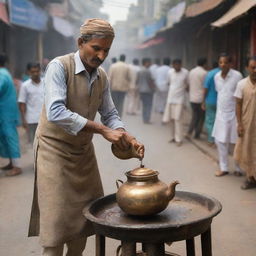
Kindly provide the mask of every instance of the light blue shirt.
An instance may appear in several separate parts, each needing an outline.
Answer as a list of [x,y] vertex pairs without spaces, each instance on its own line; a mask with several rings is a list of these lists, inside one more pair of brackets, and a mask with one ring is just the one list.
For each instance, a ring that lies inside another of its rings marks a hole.
[[[66,107],[67,93],[67,87],[64,68],[63,64],[57,59],[53,59],[49,64],[47,68],[44,81],[45,87],[45,103],[46,113],[48,121],[55,123],[69,133],[75,135],[85,126],[88,120],[82,116],[77,113],[73,112]],[[98,110],[101,116],[101,122],[106,126],[112,129],[123,128],[125,127],[121,120],[115,107],[111,96],[109,83],[107,78],[106,83],[104,89],[102,102]],[[97,70],[94,71],[91,76],[89,74],[85,68],[81,60],[79,55],[79,51],[77,51],[74,56],[75,64],[75,75],[85,70],[84,77],[87,81],[90,93],[92,88],[94,85],[93,83],[99,75],[99,71]]]

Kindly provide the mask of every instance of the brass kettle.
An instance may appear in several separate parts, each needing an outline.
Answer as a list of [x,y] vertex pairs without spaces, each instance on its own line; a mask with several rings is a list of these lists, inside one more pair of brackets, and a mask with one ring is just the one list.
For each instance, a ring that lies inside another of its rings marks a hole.
[[[175,186],[180,183],[177,181],[175,181],[168,186],[162,182],[158,178],[158,172],[147,168],[141,167],[130,171],[126,172],[127,180],[125,183],[121,180],[117,180],[116,183],[118,190],[116,196],[117,203],[122,210],[126,213],[132,215],[142,216],[153,215],[158,213],[164,210],[168,205],[175,195]],[[120,187],[118,182],[123,183]]]

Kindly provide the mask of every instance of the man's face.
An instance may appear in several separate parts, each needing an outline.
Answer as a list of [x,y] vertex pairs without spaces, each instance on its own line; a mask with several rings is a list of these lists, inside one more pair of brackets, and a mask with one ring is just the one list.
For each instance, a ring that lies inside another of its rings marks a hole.
[[103,62],[108,55],[113,39],[109,37],[107,38],[95,38],[85,43],[81,38],[79,38],[78,43],[80,55],[80,57],[83,63],[94,69],[99,67]]
[[229,62],[229,58],[227,57],[220,57],[219,60],[219,68],[224,72],[228,72],[231,67],[231,63]]
[[29,74],[32,80],[34,81],[38,81],[40,78],[41,72],[40,68],[34,67],[33,67],[29,70]]
[[250,60],[248,64],[247,70],[248,70],[249,75],[252,80],[256,81],[256,61],[254,60]]
[[173,63],[173,67],[177,73],[178,72],[181,70],[181,63]]

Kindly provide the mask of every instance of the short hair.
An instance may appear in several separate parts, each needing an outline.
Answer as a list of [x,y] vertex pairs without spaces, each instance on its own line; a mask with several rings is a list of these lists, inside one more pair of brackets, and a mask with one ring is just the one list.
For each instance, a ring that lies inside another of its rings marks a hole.
[[142,61],[142,65],[146,65],[144,64],[151,62],[151,59],[149,58],[143,58]]
[[126,57],[124,54],[121,54],[120,57],[120,61],[125,61]]
[[182,63],[181,59],[177,58],[176,60],[175,58],[172,62],[172,64],[182,64]]
[[0,53],[0,66],[5,66],[6,63],[8,59],[7,55],[4,53]]
[[171,61],[169,57],[165,57],[163,60],[163,64],[166,65],[168,65],[169,66],[171,62]]
[[111,60],[113,64],[114,63],[117,62],[117,58],[115,57],[114,56]]
[[31,70],[32,68],[36,68],[41,69],[41,67],[40,63],[36,62],[29,62],[27,65],[27,70]]
[[109,36],[101,35],[93,34],[95,35],[89,34],[83,34],[79,37],[84,41],[82,42],[86,43],[90,41],[95,38],[105,38]]
[[133,64],[135,65],[139,65],[139,61],[136,57],[134,60],[133,58]]
[[246,67],[248,67],[251,60],[252,61],[256,61],[256,56],[251,56],[253,57],[248,57],[246,60]]
[[223,57],[227,58],[229,63],[233,62],[232,61],[232,58],[229,54],[225,53],[221,53],[219,56],[218,60],[222,57]]
[[203,66],[207,63],[207,59],[204,57],[200,58],[198,58],[197,63],[198,66]]

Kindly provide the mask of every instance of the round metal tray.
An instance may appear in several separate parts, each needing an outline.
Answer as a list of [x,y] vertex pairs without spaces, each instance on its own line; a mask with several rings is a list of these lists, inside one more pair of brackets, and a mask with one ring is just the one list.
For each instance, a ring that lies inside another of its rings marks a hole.
[[145,242],[160,242],[164,241],[168,242],[184,240],[191,238],[204,232],[208,229],[212,222],[212,218],[220,212],[222,208],[220,202],[213,198],[205,195],[181,191],[177,191],[175,197],[164,211],[156,215],[144,217],[132,216],[125,214],[117,205],[115,193],[98,199],[92,203],[85,215],[93,224],[97,234],[99,234],[119,240]]

